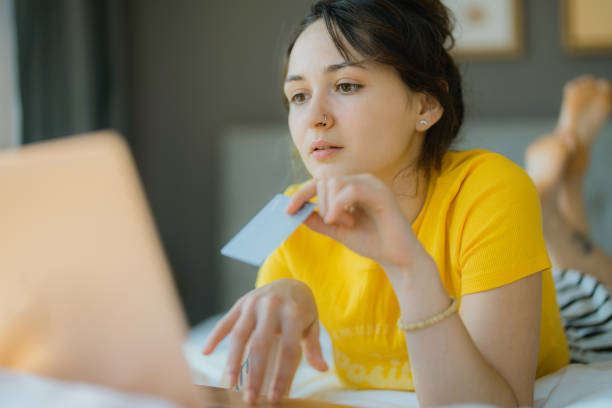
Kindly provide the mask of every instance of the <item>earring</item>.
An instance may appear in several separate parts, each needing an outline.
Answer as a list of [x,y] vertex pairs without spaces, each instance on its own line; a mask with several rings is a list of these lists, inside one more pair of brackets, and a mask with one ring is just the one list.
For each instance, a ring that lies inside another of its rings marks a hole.
[[423,126],[427,126],[428,124],[427,120],[422,119],[422,120],[419,121],[419,124]]

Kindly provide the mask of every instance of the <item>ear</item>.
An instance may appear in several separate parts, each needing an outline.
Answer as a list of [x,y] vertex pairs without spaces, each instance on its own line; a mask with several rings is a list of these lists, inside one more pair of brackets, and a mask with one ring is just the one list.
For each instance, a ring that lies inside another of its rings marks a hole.
[[437,99],[431,95],[424,93],[418,95],[419,105],[419,110],[415,126],[417,131],[424,132],[426,131],[439,121],[445,111]]

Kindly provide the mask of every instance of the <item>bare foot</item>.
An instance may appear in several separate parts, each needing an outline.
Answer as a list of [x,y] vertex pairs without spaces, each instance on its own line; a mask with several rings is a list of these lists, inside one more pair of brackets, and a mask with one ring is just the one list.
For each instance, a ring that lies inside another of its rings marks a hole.
[[597,137],[602,127],[610,115],[612,108],[612,86],[608,80],[601,78],[597,79],[592,76],[581,76],[567,83],[564,88],[563,100],[558,124],[555,133],[565,142],[572,152],[572,157],[567,169],[567,177],[579,176],[583,175],[588,165],[590,148]]
[[605,79],[598,79],[592,76],[581,76],[565,84],[562,106],[558,124],[555,134],[565,143],[569,150],[569,155],[564,171],[563,179],[558,190],[558,206],[563,217],[576,231],[588,237],[589,225],[583,190],[583,179],[589,165],[591,148],[605,122],[610,115],[612,108],[612,87],[609,81]]
[[592,76],[581,76],[570,81],[564,86],[563,99],[558,126],[558,130],[565,131],[575,134],[579,142],[589,145],[595,140],[602,126],[609,116],[612,109],[612,86],[608,80],[603,78],[596,78]]
[[556,199],[556,194],[559,186],[563,179],[569,154],[569,150],[566,144],[559,138],[555,135],[545,135],[532,142],[527,148],[525,154],[525,164],[526,170],[534,182],[543,205],[552,198]]

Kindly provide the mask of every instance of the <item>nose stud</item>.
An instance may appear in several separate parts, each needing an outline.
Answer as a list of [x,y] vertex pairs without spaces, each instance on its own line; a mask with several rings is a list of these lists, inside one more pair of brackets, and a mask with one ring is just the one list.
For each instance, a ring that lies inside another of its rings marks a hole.
[[326,126],[327,124],[327,117],[325,113],[324,116],[323,121],[319,122],[322,126]]

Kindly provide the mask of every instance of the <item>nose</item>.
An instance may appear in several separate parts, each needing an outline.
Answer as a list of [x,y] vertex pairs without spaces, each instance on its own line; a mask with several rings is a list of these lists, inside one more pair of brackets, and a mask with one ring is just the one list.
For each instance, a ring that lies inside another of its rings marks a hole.
[[334,125],[334,121],[333,116],[326,100],[326,96],[321,94],[324,92],[318,92],[318,95],[313,95],[311,100],[309,120],[312,127],[318,130],[322,130],[330,128]]
[[323,120],[320,120],[322,121],[316,123],[315,126],[320,127],[326,127],[328,123],[328,121],[327,114],[323,114]]

